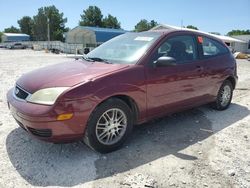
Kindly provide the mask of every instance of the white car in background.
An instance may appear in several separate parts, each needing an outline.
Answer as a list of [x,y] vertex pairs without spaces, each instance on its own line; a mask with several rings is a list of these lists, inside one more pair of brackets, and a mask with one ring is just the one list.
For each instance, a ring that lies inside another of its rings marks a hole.
[[21,43],[17,42],[18,43],[14,43],[7,45],[8,50],[9,49],[26,49],[27,47],[27,46]]

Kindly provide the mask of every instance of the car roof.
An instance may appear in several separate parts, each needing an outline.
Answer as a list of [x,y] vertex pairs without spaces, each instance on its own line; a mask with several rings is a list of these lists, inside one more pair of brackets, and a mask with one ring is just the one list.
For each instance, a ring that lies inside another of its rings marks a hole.
[[170,29],[165,29],[151,30],[147,31],[150,32],[154,32],[161,33],[163,35],[167,35],[171,33],[177,33],[188,34],[192,34],[204,36],[210,38],[214,40],[219,41],[223,43],[223,41],[222,40],[218,38],[213,36],[201,31],[190,29],[182,28],[184,29],[176,29],[172,28]]

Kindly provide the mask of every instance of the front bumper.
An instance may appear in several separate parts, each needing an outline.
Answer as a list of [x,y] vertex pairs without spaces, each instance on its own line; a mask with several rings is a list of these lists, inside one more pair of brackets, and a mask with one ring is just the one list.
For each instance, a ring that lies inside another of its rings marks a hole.
[[[77,140],[82,139],[91,109],[91,105],[86,105],[87,102],[79,101],[60,102],[53,106],[49,106],[30,103],[23,100],[19,100],[13,96],[13,88],[7,94],[7,100],[9,108],[14,118],[21,127],[33,136],[41,140],[57,143],[65,142],[69,142]],[[73,117],[67,120],[59,121],[55,118],[59,115],[64,113],[73,113]]]

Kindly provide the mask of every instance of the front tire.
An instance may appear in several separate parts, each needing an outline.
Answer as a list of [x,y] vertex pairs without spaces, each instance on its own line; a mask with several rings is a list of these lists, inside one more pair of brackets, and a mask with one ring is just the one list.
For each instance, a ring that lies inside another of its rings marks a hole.
[[120,148],[128,137],[132,130],[133,124],[131,110],[126,103],[119,99],[114,98],[106,101],[97,107],[93,112],[89,119],[86,130],[85,129],[84,141],[86,144],[96,151],[103,153],[111,152]]
[[220,88],[218,93],[217,96],[216,100],[213,104],[212,102],[212,107],[217,110],[221,110],[220,111],[227,109],[230,106],[233,94],[233,88],[232,84],[229,80],[225,80]]

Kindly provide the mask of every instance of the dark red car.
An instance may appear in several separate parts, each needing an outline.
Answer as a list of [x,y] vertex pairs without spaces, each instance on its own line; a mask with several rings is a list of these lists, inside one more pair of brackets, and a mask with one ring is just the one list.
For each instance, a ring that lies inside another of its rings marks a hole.
[[155,118],[186,109],[210,103],[218,110],[224,110],[230,105],[233,91],[237,82],[236,63],[234,58],[225,44],[216,38],[201,33],[184,30],[160,30],[138,33],[127,33],[112,39],[92,51],[82,59],[71,62],[54,65],[33,71],[22,76],[16,83],[15,87],[9,91],[7,95],[9,107],[18,124],[32,135],[40,139],[52,142],[65,142],[82,139],[93,149],[100,152],[109,152],[115,150],[121,146],[130,133],[134,124],[140,124],[149,120]]

